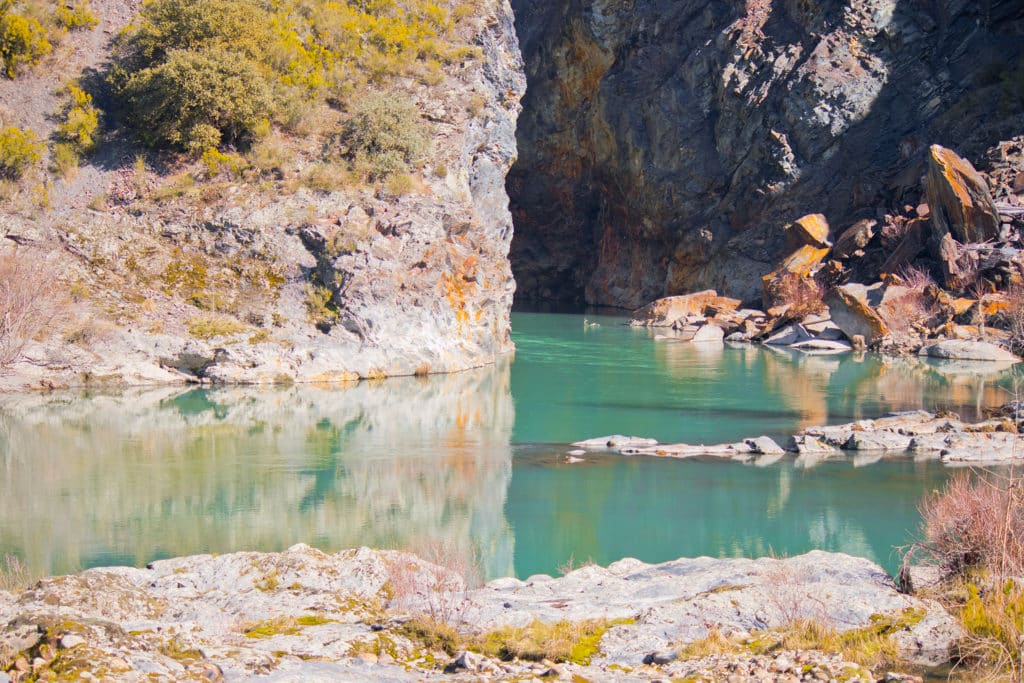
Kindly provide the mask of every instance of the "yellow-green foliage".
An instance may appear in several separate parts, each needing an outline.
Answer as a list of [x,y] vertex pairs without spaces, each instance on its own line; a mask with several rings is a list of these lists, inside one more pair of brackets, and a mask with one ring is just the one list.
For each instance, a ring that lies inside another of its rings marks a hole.
[[0,59],[2,59],[4,72],[8,78],[15,78],[24,67],[35,65],[52,50],[46,31],[36,18],[21,16],[13,11],[14,2],[10,0],[0,0]]
[[337,322],[339,315],[337,304],[334,300],[333,290],[325,286],[309,283],[306,287],[305,303],[310,320],[320,331],[329,332],[332,326]]
[[224,175],[235,178],[241,178],[243,173],[249,166],[245,159],[236,153],[224,153],[211,146],[203,154],[201,160],[206,168],[207,176],[213,178]]
[[405,636],[422,644],[426,650],[442,650],[451,656],[455,655],[462,643],[462,638],[456,629],[448,623],[425,616],[417,616],[407,622],[402,626],[401,631]]
[[236,319],[225,315],[206,314],[189,318],[186,322],[189,333],[199,339],[211,339],[216,337],[233,335],[238,334],[247,330],[246,325]]
[[271,101],[269,86],[253,62],[241,53],[216,46],[210,46],[195,50],[175,50],[168,53],[165,61],[127,76],[116,88],[130,110],[128,114],[144,141],[152,145],[171,145],[198,153],[222,143],[247,144],[255,137],[254,133],[269,112]]
[[539,661],[545,659],[561,662],[571,662],[583,665],[589,664],[591,658],[599,652],[600,641],[607,630],[613,626],[631,622],[627,620],[612,620],[601,619],[579,622],[563,621],[551,624],[536,621],[525,627],[504,627],[484,634],[472,642],[471,647],[487,655],[509,660],[516,658]]
[[85,154],[93,150],[96,144],[96,138],[99,125],[99,111],[93,104],[92,96],[73,83],[69,83],[66,88],[68,100],[62,113],[62,122],[58,125],[57,138],[69,144],[80,154]]
[[728,653],[769,654],[783,650],[818,650],[823,652],[841,654],[845,659],[867,667],[893,666],[899,664],[899,647],[890,635],[919,623],[924,616],[924,610],[909,608],[898,615],[873,615],[870,624],[864,627],[840,632],[831,627],[815,621],[800,620],[775,629],[755,633],[744,639],[728,638],[714,628],[705,639],[687,644],[680,649],[680,656],[684,659],[700,658],[708,655]]
[[265,638],[281,635],[294,635],[298,633],[305,627],[323,625],[335,621],[320,615],[304,615],[297,618],[283,616],[251,624],[244,628],[243,632],[247,637],[256,639]]
[[96,26],[100,21],[91,8],[88,0],[77,0],[69,3],[65,2],[58,5],[54,12],[58,25],[68,30],[88,29]]
[[1008,580],[1000,587],[984,590],[974,583],[967,584],[967,597],[960,611],[960,619],[968,634],[960,645],[960,656],[971,662],[992,668],[1016,670],[1020,664],[1017,660],[1021,639],[1024,634],[1024,590],[1012,580]]
[[15,127],[0,128],[0,178],[15,179],[20,178],[28,169],[32,165],[40,161],[44,149],[44,145],[33,131],[20,129]]
[[[448,0],[349,0],[205,0],[151,0],[118,39],[111,81],[125,106],[127,115],[148,144],[178,146],[201,152],[220,143],[243,144],[255,137],[257,121],[273,119],[290,126],[304,117],[295,114],[325,101],[342,106],[368,82],[385,85],[398,76],[418,76],[429,82],[438,80],[443,64],[470,59],[478,50],[455,40]],[[210,69],[214,62],[223,63],[219,70]]]

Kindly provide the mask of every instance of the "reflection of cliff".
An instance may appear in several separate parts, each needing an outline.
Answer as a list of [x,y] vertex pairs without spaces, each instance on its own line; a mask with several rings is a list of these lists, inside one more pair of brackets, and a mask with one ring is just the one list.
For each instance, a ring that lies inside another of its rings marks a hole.
[[[958,363],[913,357],[895,357],[840,355],[806,355],[792,351],[751,346],[736,348],[659,341],[655,346],[655,361],[664,374],[685,387],[693,400],[716,410],[716,416],[744,414],[751,429],[781,427],[781,423],[757,422],[759,409],[789,420],[786,433],[810,426],[875,418],[892,411],[924,409],[955,411],[968,420],[982,419],[982,409],[1009,401],[1016,369],[991,363]],[[732,430],[719,437],[722,441],[757,435]],[[734,383],[725,386],[712,380],[715,374],[735,377]],[[762,401],[751,400],[760,394]]]
[[511,470],[510,436],[514,417],[507,364],[501,367],[444,376],[388,380],[339,390],[300,386],[276,390],[233,389],[139,392],[117,395],[44,395],[3,397],[0,410],[0,552],[17,552],[35,568],[52,571],[113,562],[142,563],[158,556],[241,549],[281,549],[301,540],[328,550],[364,545],[410,547],[437,540],[465,548],[470,542],[483,559],[483,572],[489,576],[511,574],[513,539],[502,514]]

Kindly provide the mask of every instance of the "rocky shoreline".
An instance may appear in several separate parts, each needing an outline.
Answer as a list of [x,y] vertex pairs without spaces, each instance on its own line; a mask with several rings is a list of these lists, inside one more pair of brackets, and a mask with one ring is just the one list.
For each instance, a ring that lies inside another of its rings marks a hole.
[[656,439],[636,436],[610,435],[575,442],[568,456],[571,462],[579,462],[588,451],[608,451],[629,456],[637,455],[675,458],[708,457],[729,459],[764,466],[777,462],[788,454],[796,454],[796,466],[809,467],[829,458],[852,454],[858,466],[875,463],[885,457],[908,455],[918,460],[937,460],[949,466],[969,465],[1010,464],[1024,461],[1024,407],[1019,402],[1013,402],[989,411],[991,418],[975,423],[966,423],[953,414],[936,414],[921,410],[891,413],[878,418],[837,425],[807,427],[792,435],[784,447],[767,436],[745,438],[734,443],[712,444],[659,443]]
[[[44,579],[20,594],[0,593],[0,681],[34,680],[193,681],[243,680],[294,681],[532,680],[536,679],[637,681],[681,677],[691,680],[915,680],[912,676],[870,670],[835,654],[777,649],[771,652],[689,656],[686,645],[713,635],[741,639],[812,619],[840,633],[869,626],[891,641],[909,667],[945,663],[960,629],[938,603],[899,593],[884,570],[867,560],[820,550],[787,559],[684,559],[653,565],[626,558],[604,568],[588,564],[557,578],[544,575],[494,580],[479,588],[467,588],[463,575],[408,553],[362,549],[327,554],[302,544],[283,552],[193,556],[154,562],[145,568],[111,567]],[[540,625],[589,624],[588,636],[564,657],[549,659],[512,641]],[[451,627],[448,645],[416,625],[427,619]]]

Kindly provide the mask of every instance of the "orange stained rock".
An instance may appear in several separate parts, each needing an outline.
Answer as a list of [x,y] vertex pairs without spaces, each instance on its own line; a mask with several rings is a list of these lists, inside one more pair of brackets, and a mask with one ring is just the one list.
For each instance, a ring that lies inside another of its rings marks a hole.
[[875,310],[870,307],[867,303],[843,288],[838,286],[831,294],[853,313],[855,313],[870,330],[870,337],[867,341],[872,343],[888,335],[889,331],[885,323]]
[[824,215],[820,214],[808,214],[798,219],[786,227],[787,234],[797,243],[814,247],[821,249],[831,247],[829,236],[830,227]]
[[950,150],[938,145],[931,145],[930,150],[926,192],[935,227],[941,233],[952,233],[953,237],[963,243],[975,243],[997,238],[999,230],[999,217],[984,179],[971,164]]

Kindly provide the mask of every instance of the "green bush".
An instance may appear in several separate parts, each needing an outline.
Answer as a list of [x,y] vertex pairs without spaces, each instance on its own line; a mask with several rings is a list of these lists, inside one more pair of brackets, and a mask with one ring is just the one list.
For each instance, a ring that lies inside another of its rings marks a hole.
[[259,2],[252,0],[156,0],[145,4],[136,19],[124,32],[115,46],[116,64],[129,73],[158,65],[168,59],[170,53],[179,50],[198,50],[204,48],[218,47],[241,53],[253,60],[260,60],[271,41],[271,15]]
[[356,161],[356,167],[372,181],[384,179],[394,174],[407,172],[410,164],[418,160],[426,150],[423,131],[418,112],[412,103],[392,93],[374,93],[358,102],[344,131],[344,141],[348,148],[348,154]]
[[270,89],[254,63],[242,54],[219,47],[207,47],[196,51],[176,50],[169,53],[164,63],[131,74],[120,88],[120,94],[127,106],[130,120],[148,144],[177,146],[198,154],[221,143],[248,144],[269,112],[271,101]]
[[9,8],[12,3],[0,1],[0,58],[3,62],[4,72],[8,78],[15,78],[23,67],[34,65],[53,50],[45,30],[36,19],[23,17],[12,12]]
[[13,127],[0,128],[0,177],[8,179],[16,179],[21,177],[28,169],[32,165],[40,161],[44,149],[44,145],[32,130],[23,130]]
[[74,2],[60,4],[55,10],[55,19],[60,26],[68,30],[88,29],[96,26],[100,21],[91,8],[88,0],[78,0]]
[[62,141],[72,146],[78,154],[85,154],[93,150],[96,144],[96,138],[99,127],[99,111],[92,103],[92,96],[73,83],[67,86],[68,101],[62,114],[62,120],[57,129],[57,137]]

